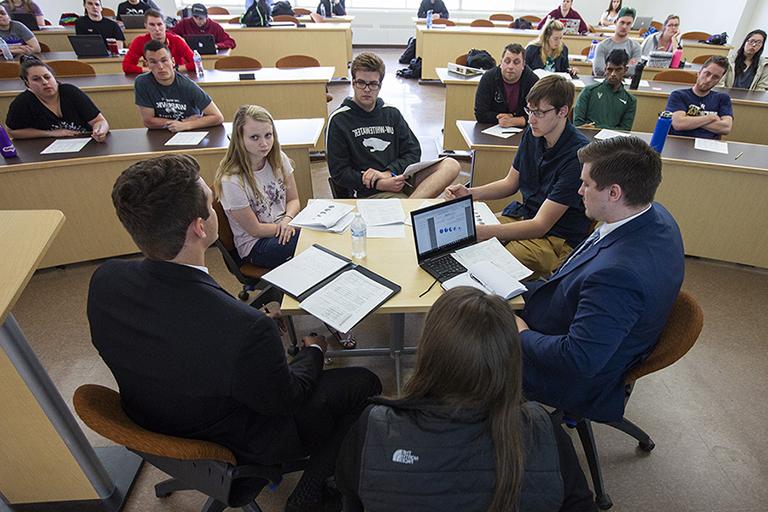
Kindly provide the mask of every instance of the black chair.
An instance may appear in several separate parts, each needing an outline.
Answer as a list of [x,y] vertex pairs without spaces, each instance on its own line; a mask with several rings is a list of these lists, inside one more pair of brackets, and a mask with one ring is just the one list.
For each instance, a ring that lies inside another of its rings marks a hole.
[[338,185],[334,182],[329,175],[328,180],[333,199],[344,199],[353,198],[353,195],[351,191],[345,188]]

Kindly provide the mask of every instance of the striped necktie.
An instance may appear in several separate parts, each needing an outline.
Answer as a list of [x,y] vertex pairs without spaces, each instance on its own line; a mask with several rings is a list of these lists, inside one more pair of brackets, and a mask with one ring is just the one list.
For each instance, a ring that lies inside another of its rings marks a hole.
[[600,239],[599,233],[599,229],[597,229],[579,246],[576,249],[569,257],[566,261],[554,274],[557,274],[563,271],[568,265],[577,260],[578,260],[579,256],[586,252],[589,248],[596,244]]

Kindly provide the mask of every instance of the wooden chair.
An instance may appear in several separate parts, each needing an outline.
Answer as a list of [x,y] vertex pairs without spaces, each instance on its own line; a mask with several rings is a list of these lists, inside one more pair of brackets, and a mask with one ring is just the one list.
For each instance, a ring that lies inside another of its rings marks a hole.
[[230,11],[227,9],[223,7],[217,6],[212,6],[207,8],[209,16],[210,15],[229,15]]
[[300,21],[294,16],[286,15],[279,15],[273,17],[273,21],[278,22],[291,22],[295,24],[296,26],[300,25]]
[[263,67],[261,63],[257,59],[246,56],[227,56],[215,60],[214,69],[219,70],[257,70]]
[[696,74],[688,71],[678,70],[667,70],[656,73],[653,80],[658,81],[679,83],[696,84]]
[[158,498],[164,498],[177,491],[184,490],[197,490],[209,497],[201,512],[222,512],[226,507],[239,508],[248,512],[261,512],[255,499],[268,484],[278,484],[284,474],[303,470],[307,458],[270,466],[254,465],[238,465],[234,455],[230,450],[214,442],[170,436],[146,430],[131,420],[123,409],[120,394],[110,388],[93,384],[84,384],[77,388],[73,397],[73,405],[78,415],[88,427],[97,433],[137,454],[143,459],[172,477],[155,485],[155,493]]
[[275,67],[282,69],[302,68],[309,67],[319,67],[320,65],[318,60],[312,56],[302,55],[289,55],[280,58],[276,62]]
[[55,75],[58,77],[87,76],[95,76],[96,74],[95,69],[89,64],[75,60],[54,60],[46,62],[53,70]]
[[42,53],[47,53],[51,51],[49,45],[48,45],[45,43],[41,42],[38,40],[40,48]]
[[[495,27],[494,23],[492,21],[484,19],[475,19],[470,23],[470,27],[491,27],[491,28]],[[434,19],[433,22],[434,24]]]
[[11,61],[5,62],[0,60],[0,79],[12,79],[19,78],[20,66],[18,62]]
[[504,13],[494,13],[489,16],[489,20],[496,21],[505,21],[512,22],[516,19],[512,15]]
[[47,26],[51,26],[53,25],[51,21],[47,19],[44,19],[44,25]]
[[319,23],[323,23],[325,22],[325,18],[321,15],[317,13],[313,12],[309,14],[309,16],[312,21],[312,22]]
[[691,62],[697,64],[702,64],[708,60],[711,56],[712,57],[716,55],[708,54],[704,54],[706,55],[699,55],[693,58]]
[[526,15],[519,18],[526,20],[527,21],[528,21],[534,25],[538,24],[541,20],[541,18],[533,15]]
[[109,17],[115,17],[116,15],[115,11],[112,9],[107,7],[103,7],[102,10],[102,16]]
[[241,16],[237,16],[230,18],[228,21],[229,24],[235,24],[240,25],[241,23]]
[[456,24],[452,20],[448,19],[441,18],[437,18],[432,20],[432,24],[435,25],[455,26]]
[[695,41],[699,41],[708,39],[712,35],[706,32],[698,31],[690,31],[682,34],[680,38],[682,40]]
[[467,61],[468,53],[467,55],[466,53],[456,57],[455,62],[457,64],[465,66],[467,65]]
[[[703,327],[703,311],[693,296],[681,290],[673,306],[669,316],[656,344],[647,358],[641,363],[628,371],[624,378],[626,396],[624,404],[628,401],[637,379],[672,365],[686,354],[696,342]],[[605,491],[599,459],[590,420],[585,417],[574,420],[565,419],[566,424],[571,426],[574,421],[588,462],[598,507],[605,511],[613,505],[610,497]],[[621,421],[604,423],[637,439],[640,450],[650,452],[655,448],[655,444],[648,434],[628,419],[622,417]],[[563,418],[563,411],[555,411],[553,415]]]
[[293,9],[295,17],[296,16],[306,16],[311,15],[312,11],[308,9],[297,7]]
[[661,32],[663,28],[663,23],[658,21],[653,20],[650,24],[651,27],[655,28],[657,32]]
[[580,53],[584,56],[588,56],[591,48],[591,45],[590,45],[583,48]]

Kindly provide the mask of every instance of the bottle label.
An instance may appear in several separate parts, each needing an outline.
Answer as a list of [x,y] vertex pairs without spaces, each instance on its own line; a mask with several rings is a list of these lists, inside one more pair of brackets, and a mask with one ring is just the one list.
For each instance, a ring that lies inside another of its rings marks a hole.
[[5,153],[15,153],[16,150],[14,145],[10,144],[12,145],[2,147],[2,152]]

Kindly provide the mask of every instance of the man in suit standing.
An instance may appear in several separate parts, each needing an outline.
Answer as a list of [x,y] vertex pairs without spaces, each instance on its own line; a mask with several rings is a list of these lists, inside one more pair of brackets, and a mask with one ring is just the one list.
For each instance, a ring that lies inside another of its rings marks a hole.
[[146,258],[107,261],[93,275],[89,289],[88,314],[93,342],[119,385],[124,410],[135,422],[149,430],[177,436],[215,441],[232,450],[239,463],[272,464],[310,455],[305,472],[291,496],[286,511],[321,510],[326,477],[333,474],[336,455],[347,430],[361,412],[368,397],[380,393],[382,385],[374,374],[363,368],[345,368],[322,371],[326,344],[324,336],[306,336],[298,356],[289,364],[273,317],[231,297],[207,272],[204,252],[218,237],[218,218],[212,207],[212,192],[199,175],[199,164],[187,155],[167,155],[133,164],[116,181],[111,195],[119,218]]
[[571,414],[601,421],[617,421],[623,417],[625,393],[623,379],[627,371],[647,357],[657,341],[680,289],[684,274],[684,250],[679,228],[670,213],[653,199],[661,178],[661,158],[646,143],[635,137],[618,137],[603,141],[596,141],[580,149],[577,155],[583,164],[580,189],[587,216],[602,223],[571,255],[549,280],[531,283],[525,297],[526,306],[518,320],[524,359],[524,389],[526,397],[566,411]]

